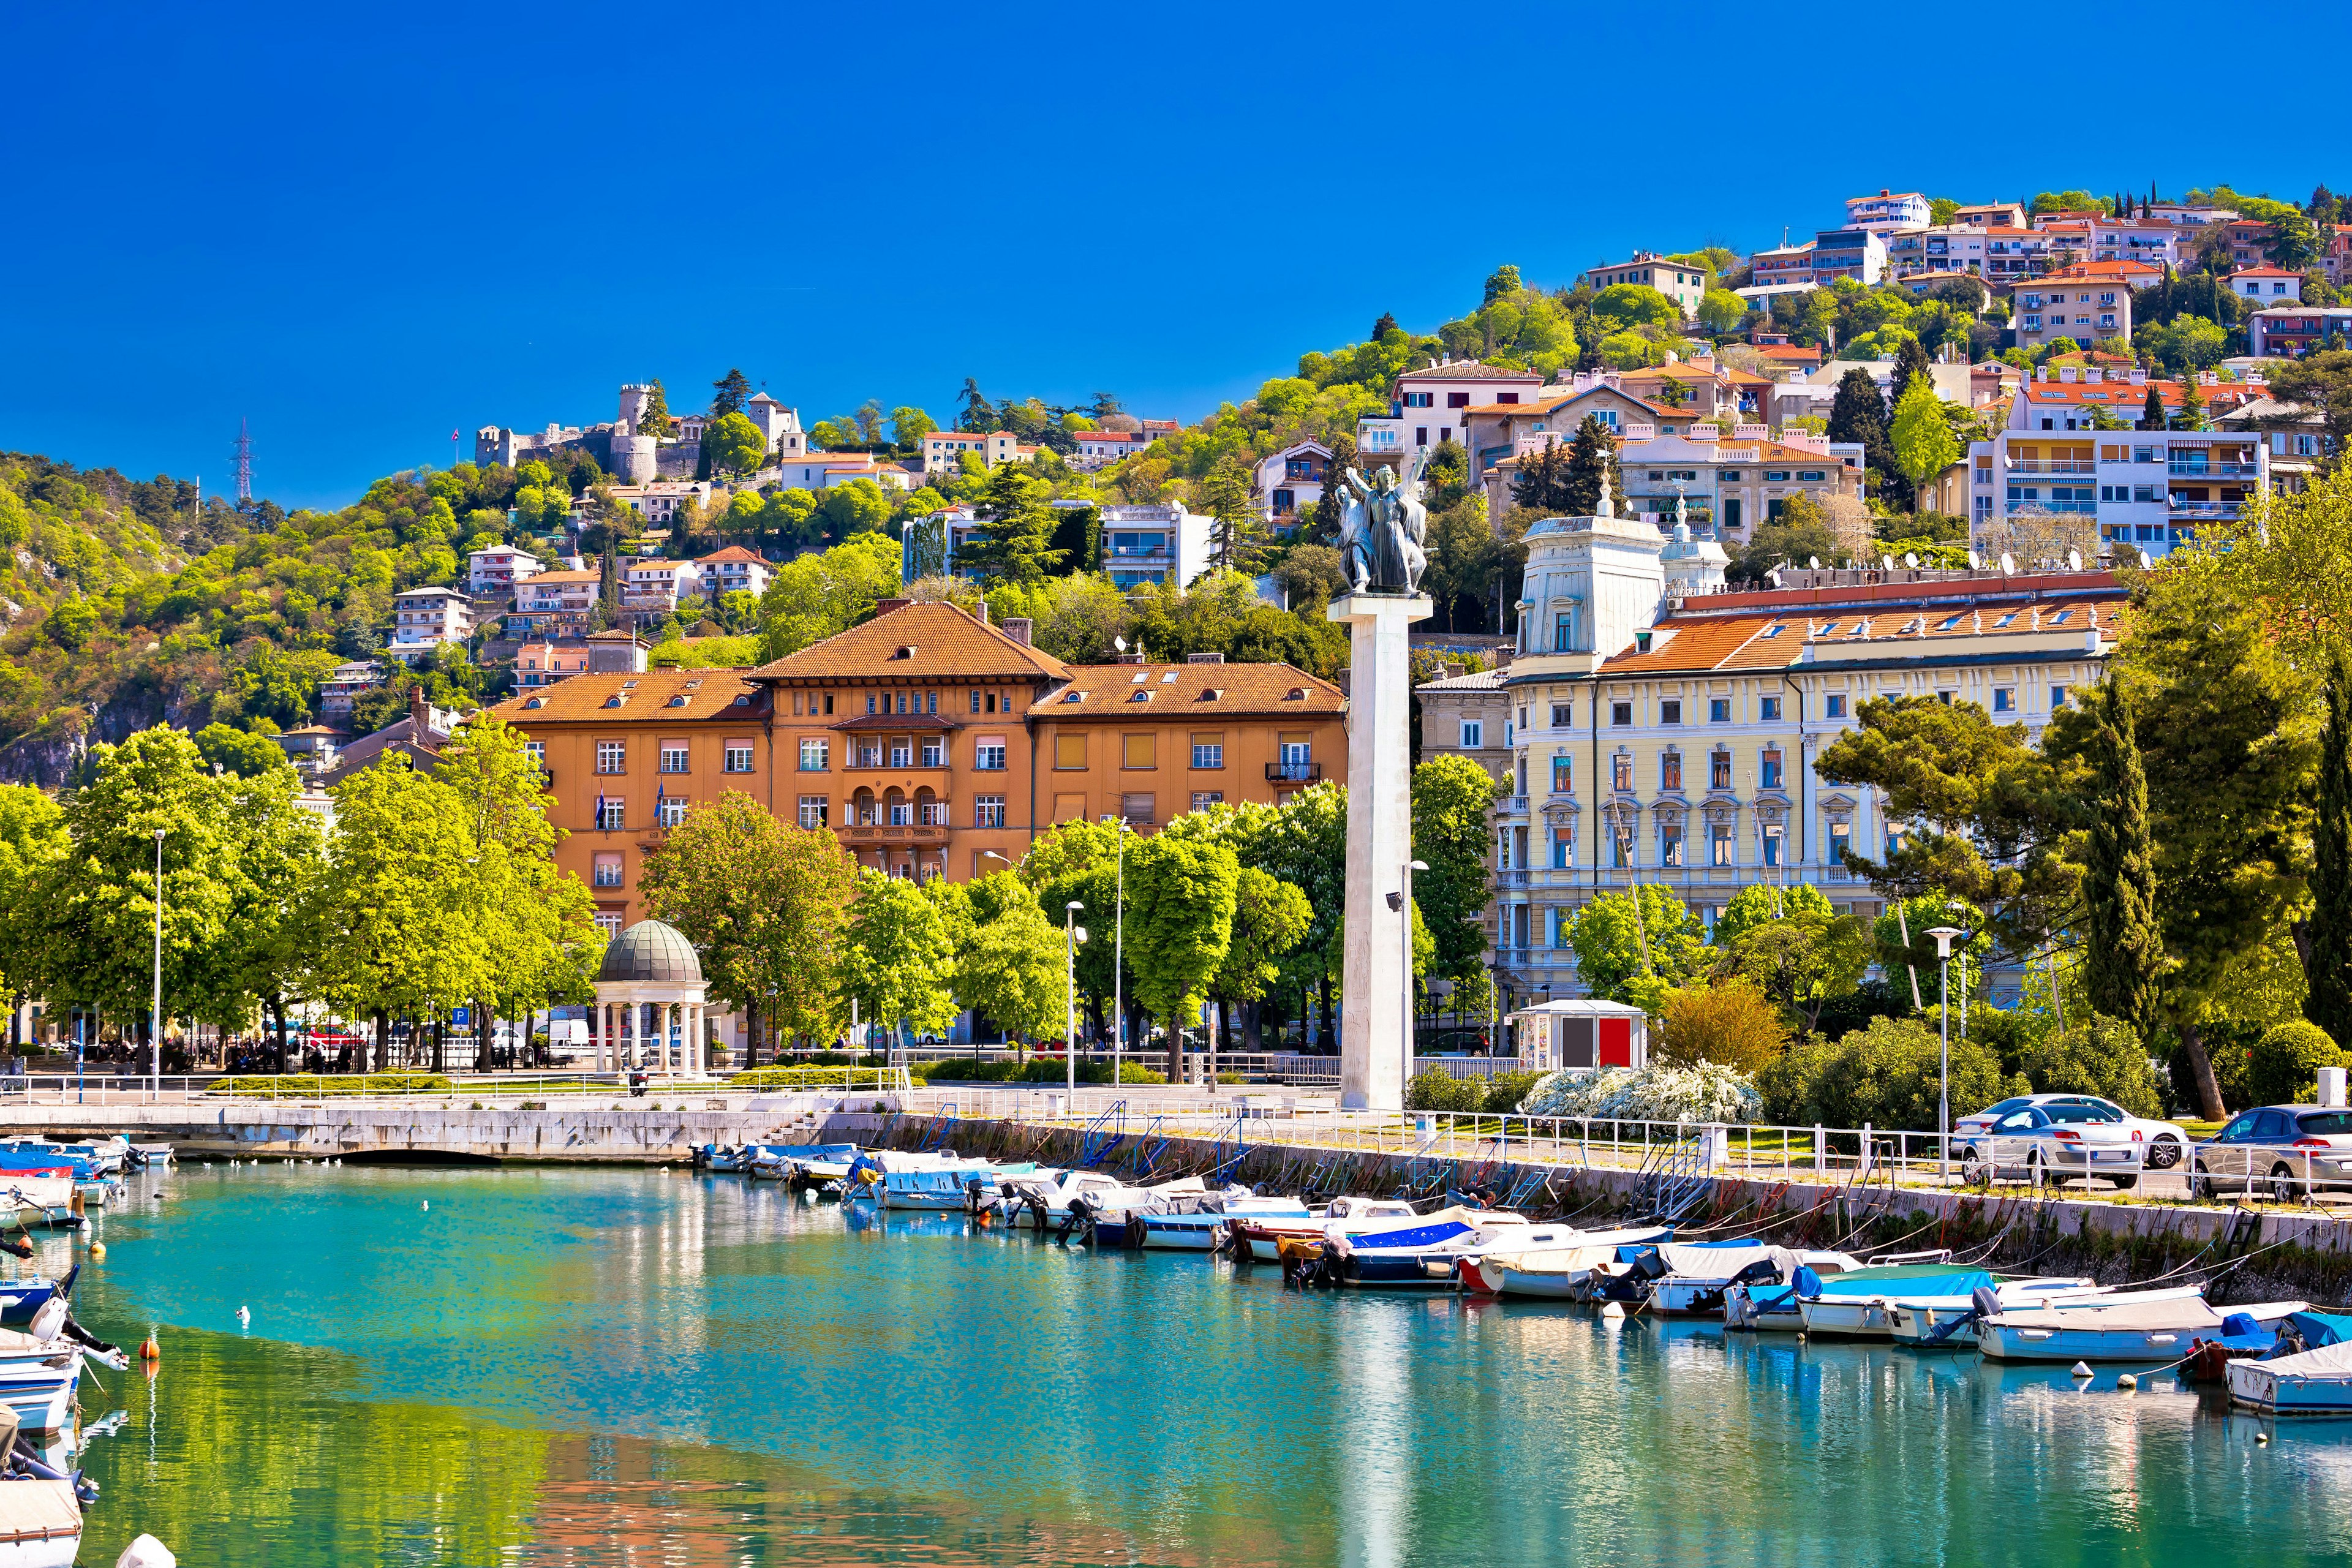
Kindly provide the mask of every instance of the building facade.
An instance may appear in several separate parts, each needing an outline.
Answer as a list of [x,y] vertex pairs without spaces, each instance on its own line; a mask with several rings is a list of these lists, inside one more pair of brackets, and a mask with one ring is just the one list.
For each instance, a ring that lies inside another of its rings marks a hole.
[[2352,342],[2352,307],[2299,306],[2286,309],[2268,309],[2253,312],[2248,321],[2249,352],[2253,357],[2298,358],[2328,348],[2331,339]]
[[757,595],[764,594],[772,572],[767,560],[744,546],[731,545],[695,561],[703,594],[715,602],[726,593],[741,591]]
[[467,595],[456,588],[425,587],[407,591],[394,596],[393,633],[386,650],[405,660],[428,653],[444,644],[464,645],[469,641],[473,631],[472,606]]
[[1675,300],[1685,320],[1695,320],[1705,296],[1707,274],[1699,267],[1662,258],[1658,253],[1642,251],[1626,262],[1599,265],[1579,275],[1576,286],[1597,290],[1618,284],[1649,287]]
[[1875,195],[1846,198],[1846,226],[1886,236],[1899,229],[1924,227],[1932,221],[1932,204],[1920,193],[1894,193],[1884,188]]
[[1269,526],[1282,531],[1295,527],[1300,518],[1311,515],[1323,495],[1332,452],[1319,442],[1306,440],[1268,455],[1255,466],[1254,489],[1262,500],[1262,514]]
[[1885,242],[1879,233],[1866,228],[1852,227],[1819,232],[1814,240],[1811,259],[1813,282],[1826,282],[1838,278],[1850,278],[1867,287],[1874,287],[1885,277],[1887,256]]
[[1357,434],[1358,450],[1364,459],[1401,463],[1448,440],[1465,441],[1464,429],[1471,410],[1533,401],[1542,389],[1541,378],[1534,373],[1491,367],[1475,361],[1433,361],[1422,368],[1402,373],[1391,386],[1389,413],[1360,419]]

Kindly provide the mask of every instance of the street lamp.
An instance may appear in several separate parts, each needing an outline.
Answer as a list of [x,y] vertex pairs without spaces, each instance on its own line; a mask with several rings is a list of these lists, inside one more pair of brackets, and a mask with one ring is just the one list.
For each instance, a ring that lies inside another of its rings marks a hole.
[[166,829],[162,826],[153,830],[156,851],[155,871],[152,1009],[151,1015],[151,1097],[160,1095],[161,997],[161,951],[163,893],[163,853]]
[[1937,941],[1942,975],[1939,995],[1941,1020],[1941,1085],[1939,1092],[1939,1138],[1941,1152],[1939,1180],[1948,1181],[1949,1174],[1949,1131],[1948,1067],[1950,1013],[1948,1002],[1948,982],[1952,941],[1966,934],[1958,929],[1941,925],[1925,933]]
[[1124,1033],[1123,981],[1123,843],[1129,822],[1123,816],[1114,816],[1106,815],[1101,821],[1115,827],[1115,947],[1114,968],[1114,1069],[1111,1086],[1115,1092],[1121,1087],[1123,1080],[1123,1038]]
[[1086,929],[1074,926],[1074,915],[1085,907],[1081,901],[1072,900],[1066,905],[1066,997],[1065,1046],[1067,1067],[1066,1084],[1074,1108],[1076,1048],[1075,1029],[1075,946],[1087,940]]

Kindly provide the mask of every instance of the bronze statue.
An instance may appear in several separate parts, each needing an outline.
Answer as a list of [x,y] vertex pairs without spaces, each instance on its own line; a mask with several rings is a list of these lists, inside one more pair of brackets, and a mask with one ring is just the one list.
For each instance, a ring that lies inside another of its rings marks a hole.
[[1344,479],[1341,550],[1352,593],[1415,594],[1425,564],[1426,512],[1421,498],[1419,464],[1402,480],[1386,466],[1375,466],[1369,479],[1355,468],[1347,468]]

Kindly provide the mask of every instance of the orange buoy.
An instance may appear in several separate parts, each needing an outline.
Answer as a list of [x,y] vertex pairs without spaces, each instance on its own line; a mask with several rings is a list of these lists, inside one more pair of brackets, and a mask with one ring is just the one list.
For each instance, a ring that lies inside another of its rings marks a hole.
[[151,1329],[150,1334],[141,1346],[139,1354],[142,1362],[153,1363],[160,1362],[161,1356],[160,1346],[155,1336],[154,1331]]

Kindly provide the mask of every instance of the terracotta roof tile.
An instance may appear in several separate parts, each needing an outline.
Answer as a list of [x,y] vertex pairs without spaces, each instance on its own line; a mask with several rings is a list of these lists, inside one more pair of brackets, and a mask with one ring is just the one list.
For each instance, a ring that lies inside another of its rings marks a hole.
[[[1021,680],[1059,680],[1067,677],[1070,668],[1035,647],[1023,644],[961,610],[942,603],[908,604],[753,671],[755,679],[782,681],[888,679],[895,680],[1000,679]],[[911,658],[897,658],[900,648],[912,648]]]
[[[1864,608],[1822,609],[1798,604],[1777,613],[1668,616],[1656,629],[1675,634],[1645,653],[1631,649],[1603,662],[1601,672],[1606,676],[1783,668],[1797,666],[1809,641],[1817,647],[1874,641],[1888,644],[1888,657],[1916,657],[1922,646],[2034,631],[2081,631],[2096,626],[2115,633],[2128,601],[2119,595],[2039,602],[2040,626],[2034,624],[2035,603],[2021,597],[1974,605],[1927,596],[1873,604]],[[2016,616],[2010,626],[1997,625],[2003,616]]]
[[[1184,664],[1068,666],[1069,686],[1037,702],[1030,716],[1038,721],[1188,721],[1243,714],[1333,717],[1345,710],[1344,697],[1338,687],[1285,664]],[[1138,693],[1150,693],[1147,700],[1136,701]]]
[[[614,725],[656,722],[667,724],[719,720],[736,721],[765,716],[770,711],[769,692],[738,670],[709,669],[679,670],[660,669],[639,672],[592,672],[574,675],[556,684],[520,693],[488,710],[506,722],[522,725],[562,721]],[[608,700],[617,695],[626,699],[620,708],[607,707]],[[671,706],[671,699],[684,696],[684,706]]]
[[698,564],[750,563],[766,564],[764,558],[746,547],[740,545],[730,545],[698,560]]

